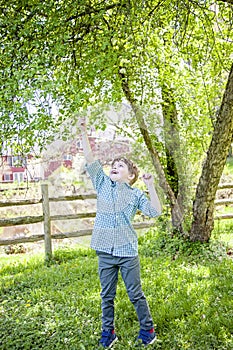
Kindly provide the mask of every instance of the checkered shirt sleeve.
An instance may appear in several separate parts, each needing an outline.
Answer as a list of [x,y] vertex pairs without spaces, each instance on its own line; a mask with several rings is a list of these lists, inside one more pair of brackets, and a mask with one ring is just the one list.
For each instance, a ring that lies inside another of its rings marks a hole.
[[94,188],[97,192],[98,194],[99,189],[103,183],[107,176],[104,172],[99,160],[98,160],[94,162],[86,165],[86,169],[89,174]]

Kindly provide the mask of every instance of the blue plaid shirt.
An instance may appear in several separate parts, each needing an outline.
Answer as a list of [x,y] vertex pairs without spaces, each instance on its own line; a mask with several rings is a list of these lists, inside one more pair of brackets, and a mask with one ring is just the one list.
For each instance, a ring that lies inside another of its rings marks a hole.
[[91,242],[91,247],[95,250],[121,257],[127,257],[136,256],[138,253],[138,242],[137,235],[131,223],[138,209],[145,215],[151,217],[155,217],[159,215],[157,211],[151,205],[144,192],[136,188],[132,188],[126,183],[114,182],[105,174],[99,161],[94,162],[85,166],[91,178],[94,187],[97,193],[97,210]]

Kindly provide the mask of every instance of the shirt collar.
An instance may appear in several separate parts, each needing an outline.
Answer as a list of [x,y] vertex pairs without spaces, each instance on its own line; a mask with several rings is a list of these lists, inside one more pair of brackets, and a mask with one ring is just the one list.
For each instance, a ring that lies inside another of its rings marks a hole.
[[119,188],[123,188],[126,187],[131,189],[131,187],[128,183],[124,182],[112,181],[111,179],[111,183],[112,187],[115,187],[121,189]]

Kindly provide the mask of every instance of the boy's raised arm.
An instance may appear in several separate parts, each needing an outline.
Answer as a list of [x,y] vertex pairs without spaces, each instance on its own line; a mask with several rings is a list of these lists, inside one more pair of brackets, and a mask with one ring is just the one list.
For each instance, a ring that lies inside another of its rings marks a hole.
[[142,177],[142,178],[148,189],[151,203],[152,207],[156,209],[156,211],[160,214],[162,213],[162,209],[160,201],[154,186],[154,180],[152,175],[150,174],[144,174]]
[[84,118],[79,118],[78,122],[78,126],[81,132],[81,136],[83,149],[84,156],[88,164],[89,164],[95,161],[94,157],[90,144],[87,132],[86,122]]

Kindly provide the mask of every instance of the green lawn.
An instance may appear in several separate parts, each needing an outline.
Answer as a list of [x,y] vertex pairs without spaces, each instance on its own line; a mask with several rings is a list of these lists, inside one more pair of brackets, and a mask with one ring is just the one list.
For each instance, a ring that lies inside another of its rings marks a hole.
[[[151,348],[161,350],[233,350],[233,253],[233,221],[215,222],[215,227],[210,244],[190,243],[176,237],[172,238],[161,229],[149,232],[139,238],[143,288],[148,300],[155,323],[158,340]],[[25,350],[52,349],[68,350],[97,349],[101,328],[100,287],[97,272],[97,258],[92,250],[78,246],[57,249],[54,253],[54,259],[50,266],[44,265],[44,254],[0,255],[0,350]],[[120,340],[114,345],[114,350],[135,349],[134,342],[138,332],[138,324],[135,312],[127,296],[122,280],[120,278],[116,300],[116,331]],[[225,175],[233,174],[233,160],[229,159],[225,168]]]
[[[58,349],[64,350],[93,349],[97,348],[101,325],[100,288],[97,272],[97,259],[94,252],[88,249],[72,248],[56,249],[53,264],[45,267],[43,255],[32,256],[28,255],[1,256],[0,261],[1,292],[0,307],[0,350],[11,349],[45,349],[49,350]],[[225,253],[231,249],[228,244],[213,240],[210,245],[193,244],[152,231],[140,238],[140,250],[143,288],[148,300],[156,326],[158,340],[150,349],[173,350],[183,349],[196,350],[233,350],[233,259]],[[138,331],[138,324],[135,312],[127,297],[123,283],[120,278],[116,300],[116,329],[119,339],[113,349],[135,349],[134,341]],[[231,236],[232,230],[226,228],[219,230],[212,237],[220,236],[224,237]]]

